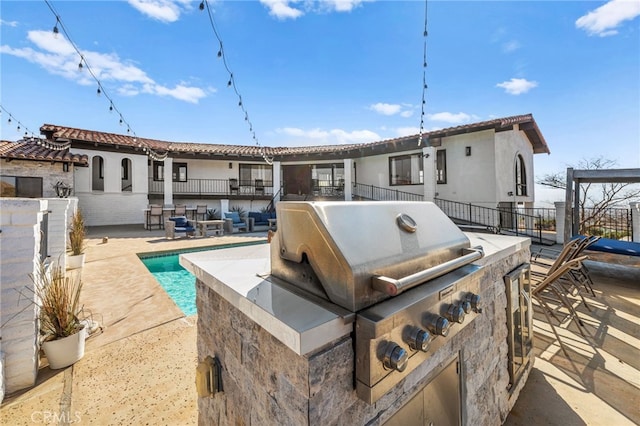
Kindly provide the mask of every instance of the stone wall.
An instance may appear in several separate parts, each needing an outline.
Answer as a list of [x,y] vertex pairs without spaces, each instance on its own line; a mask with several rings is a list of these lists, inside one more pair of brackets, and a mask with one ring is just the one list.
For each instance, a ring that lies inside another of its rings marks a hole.
[[40,223],[48,207],[48,201],[39,199],[1,198],[0,203],[1,228],[0,239],[0,252],[2,264],[0,271],[0,335],[4,357],[4,380],[6,393],[10,393],[33,385],[36,379],[39,359],[37,311],[37,306],[35,302],[34,285],[29,275],[35,272],[38,264],[40,247]]
[[43,181],[43,192],[42,197],[49,198],[57,197],[54,186],[57,182],[61,181],[67,184],[74,188],[74,179],[73,166],[70,167],[68,172],[63,172],[63,163],[54,163],[43,161],[12,160],[8,162],[3,160],[2,167],[2,175],[10,176],[31,177],[42,177]]
[[210,397],[199,398],[199,424],[234,425],[275,424],[316,425],[379,425],[385,422],[419,390],[432,380],[437,372],[458,353],[466,379],[462,392],[463,424],[476,425],[495,425],[503,422],[516,400],[530,370],[525,372],[521,381],[510,394],[507,388],[509,383],[507,345],[506,302],[504,275],[529,259],[528,247],[484,268],[486,273],[480,278],[484,311],[465,327],[393,389],[371,406],[358,398],[354,388],[354,354],[350,335],[306,356],[299,356],[243,314],[201,281],[197,279],[198,337],[198,355],[200,360],[209,355],[218,357],[222,366],[223,392]]

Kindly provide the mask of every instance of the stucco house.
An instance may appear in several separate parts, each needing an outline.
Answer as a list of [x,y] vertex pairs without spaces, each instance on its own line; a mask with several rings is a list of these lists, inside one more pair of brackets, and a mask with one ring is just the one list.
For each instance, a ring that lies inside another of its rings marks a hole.
[[73,190],[89,226],[113,224],[143,224],[143,210],[151,203],[169,205],[182,204],[193,205],[206,204],[221,211],[237,205],[248,211],[257,211],[280,200],[295,199],[375,199],[450,200],[492,207],[534,206],[534,154],[550,152],[546,142],[532,115],[525,114],[426,132],[419,145],[419,136],[415,135],[369,143],[325,146],[267,147],[170,142],[47,124],[39,128],[47,144],[60,146],[67,143],[66,155],[86,159],[87,165],[73,163]]

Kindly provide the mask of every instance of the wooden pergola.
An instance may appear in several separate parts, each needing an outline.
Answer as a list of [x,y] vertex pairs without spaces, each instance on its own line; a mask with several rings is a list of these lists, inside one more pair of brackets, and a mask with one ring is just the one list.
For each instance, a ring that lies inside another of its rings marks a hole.
[[565,214],[564,241],[568,241],[579,232],[580,214],[579,206],[580,200],[580,184],[585,183],[640,183],[640,168],[630,169],[583,170],[575,170],[572,168],[567,168],[567,178],[565,204]]

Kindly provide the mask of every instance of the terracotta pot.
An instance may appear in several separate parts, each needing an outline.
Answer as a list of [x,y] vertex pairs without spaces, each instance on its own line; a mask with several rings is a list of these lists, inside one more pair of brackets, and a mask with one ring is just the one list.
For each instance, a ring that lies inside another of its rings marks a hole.
[[77,333],[60,339],[43,342],[41,346],[45,353],[51,369],[59,369],[64,368],[73,364],[82,358],[84,354],[86,334],[86,326]]
[[83,267],[84,265],[85,257],[85,253],[78,255],[67,255],[67,266],[66,264],[67,269],[78,269]]

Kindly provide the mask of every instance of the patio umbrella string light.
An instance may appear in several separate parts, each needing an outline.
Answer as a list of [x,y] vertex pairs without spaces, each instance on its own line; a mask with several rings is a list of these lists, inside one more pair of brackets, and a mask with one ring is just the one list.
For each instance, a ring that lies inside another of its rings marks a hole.
[[[139,142],[136,133],[132,130],[130,125],[124,117],[120,110],[116,106],[99,79],[93,71],[86,59],[70,36],[61,18],[49,0],[44,1],[56,18],[56,22],[53,29],[53,33],[57,36],[61,30],[68,41],[80,57],[77,70],[82,71],[86,69],[97,84],[97,96],[103,95],[110,102],[109,112],[115,111],[119,116],[119,124],[127,126],[127,134],[133,134],[133,140],[151,159],[158,161],[162,161],[167,157],[168,153],[159,154],[145,143]],[[51,142],[45,142],[50,145],[54,145]]]
[[421,146],[423,138],[424,128],[425,111],[426,101],[426,93],[428,86],[426,82],[427,58],[427,40],[428,32],[427,28],[428,6],[428,0],[425,0],[425,8],[424,27],[423,36],[424,40],[423,47],[423,65],[422,88],[421,115],[419,135],[418,142],[418,146]]
[[12,126],[15,121],[16,125],[16,129],[19,133],[23,128],[24,130],[24,135],[25,139],[30,133],[33,139],[34,136],[35,138],[35,134],[18,120],[5,108],[0,104],[0,114],[3,110],[6,114],[8,114],[7,124]]
[[260,144],[255,132],[251,121],[241,95],[237,87],[234,75],[228,64],[224,49],[222,40],[216,28],[214,19],[209,5],[208,0],[202,0],[198,8],[202,11],[206,9],[212,29],[218,42],[219,46],[217,57],[222,59],[225,68],[229,74],[229,79],[227,83],[227,87],[232,87],[238,98],[238,105],[244,114],[244,119],[247,124],[249,131],[265,162],[271,166],[273,163],[273,157],[268,156],[264,147]]

